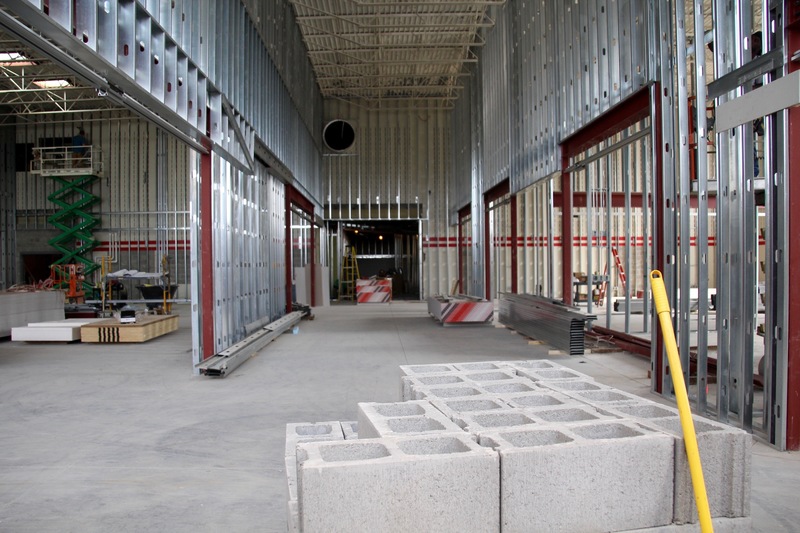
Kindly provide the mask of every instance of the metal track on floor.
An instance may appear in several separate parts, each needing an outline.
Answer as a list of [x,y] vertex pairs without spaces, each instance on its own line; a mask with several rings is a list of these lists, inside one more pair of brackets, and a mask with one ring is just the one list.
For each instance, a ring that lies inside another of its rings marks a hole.
[[210,377],[224,377],[270,343],[280,335],[300,322],[305,313],[299,311],[295,311],[265,326],[243,340],[227,349],[207,359],[196,366],[200,373]]

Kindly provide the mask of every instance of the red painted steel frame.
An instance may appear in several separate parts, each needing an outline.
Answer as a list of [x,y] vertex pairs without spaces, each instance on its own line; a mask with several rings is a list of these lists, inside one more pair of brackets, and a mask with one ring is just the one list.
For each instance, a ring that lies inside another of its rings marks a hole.
[[463,227],[464,220],[471,215],[471,206],[468,205],[459,210],[458,215],[457,251],[458,257],[458,284],[461,293],[466,293],[463,283],[464,278],[463,249],[466,245],[464,242]]
[[292,215],[291,206],[294,204],[309,216],[311,221],[310,254],[311,276],[311,283],[309,288],[311,300],[310,304],[313,308],[316,304],[315,293],[315,252],[314,248],[315,244],[314,231],[314,205],[304,196],[292,186],[288,184],[285,187],[285,249],[286,257],[285,261],[286,285],[286,313],[292,312],[292,234],[291,223]]
[[518,293],[518,253],[517,220],[517,196],[512,194],[510,201],[511,246],[511,293],[516,294]]
[[212,215],[213,203],[212,162],[212,152],[210,142],[204,138],[203,146],[207,149],[207,153],[200,153],[200,197],[199,201],[200,213],[200,250],[201,294],[202,360],[207,359],[215,354],[215,317],[213,236],[213,219]]
[[[562,176],[561,180],[562,234],[562,289],[563,300],[567,304],[572,304],[572,210],[576,203],[577,197],[572,193],[571,176],[567,171],[571,158],[643,119],[650,115],[650,89],[645,87],[632,95],[561,142],[561,154]],[[585,193],[583,201],[585,203]]]
[[[786,420],[786,449],[791,450],[800,450],[800,283],[792,280],[786,289],[788,293],[787,342],[788,357],[787,372],[787,401],[784,415]],[[789,165],[787,182],[788,198],[788,235],[796,238],[788,238],[788,270],[790,274],[800,271],[800,240],[795,236],[800,235],[800,176],[800,149],[794,149],[800,142],[800,108],[795,107],[788,109],[788,137],[787,141]],[[800,14],[792,1],[784,2],[786,26],[786,50],[797,50],[800,45]],[[800,68],[796,62],[791,62],[789,67],[792,72]]]
[[[496,200],[509,193],[510,189],[509,179],[508,178],[484,193],[483,197],[484,205],[484,248],[485,270],[485,298],[491,301],[491,273],[489,267],[491,263],[491,253],[492,245],[490,241],[490,218],[489,203]],[[516,245],[516,222],[511,224],[511,234],[512,250]],[[512,270],[512,276],[515,271]]]

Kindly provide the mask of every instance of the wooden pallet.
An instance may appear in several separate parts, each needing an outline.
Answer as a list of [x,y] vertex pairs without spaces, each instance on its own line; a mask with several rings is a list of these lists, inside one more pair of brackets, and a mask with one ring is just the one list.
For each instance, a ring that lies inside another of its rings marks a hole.
[[164,315],[162,316],[146,316],[138,318],[136,323],[130,324],[121,324],[115,319],[106,320],[81,327],[81,341],[99,343],[137,343],[144,342],[171,332],[178,329],[179,319],[178,315]]

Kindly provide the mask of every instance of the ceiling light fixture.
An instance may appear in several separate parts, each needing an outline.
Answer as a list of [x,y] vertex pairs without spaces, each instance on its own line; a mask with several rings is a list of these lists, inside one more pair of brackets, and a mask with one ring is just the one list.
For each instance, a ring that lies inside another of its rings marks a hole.
[[43,89],[58,89],[73,86],[70,82],[65,79],[54,79],[52,80],[38,80],[33,82],[33,84]]

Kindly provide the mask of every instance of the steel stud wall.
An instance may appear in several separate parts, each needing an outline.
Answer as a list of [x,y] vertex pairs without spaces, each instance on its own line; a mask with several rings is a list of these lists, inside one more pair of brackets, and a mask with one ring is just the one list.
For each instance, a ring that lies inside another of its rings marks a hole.
[[212,156],[214,182],[214,251],[218,258],[215,262],[214,279],[216,350],[220,351],[244,338],[248,332],[248,326],[259,321],[277,319],[285,307],[284,244],[284,231],[285,217],[283,184],[269,173],[265,166],[258,164],[256,175],[246,174],[221,157]]
[[[263,288],[265,269],[284,262],[283,253],[267,256],[261,238],[273,245],[281,233],[266,222],[278,223],[273,209],[256,217],[253,211],[267,205],[282,206],[283,187],[268,180],[256,158],[256,152],[280,179],[295,186],[314,203],[321,206],[321,152],[322,101],[291,10],[286,2],[244,3],[234,0],[165,0],[96,2],[89,0],[9,1],[0,10],[3,24],[67,69],[74,69],[111,99],[128,107],[197,150],[210,138],[212,155],[215,227],[206,229],[213,237],[215,287],[199,287],[201,261],[195,256],[189,262],[194,280],[192,298],[196,307],[204,290],[215,291],[213,350],[224,349],[241,337],[250,323],[276,314],[278,296],[268,300]],[[135,221],[127,221],[137,228],[154,228],[158,240],[171,232],[197,230],[200,221],[198,201],[191,204],[191,213],[177,208],[178,219],[171,219],[167,182],[144,190],[158,192],[158,198],[148,197],[159,213],[148,214],[120,205]],[[153,134],[146,147],[140,146],[139,156],[123,160],[140,179],[150,180],[160,171],[168,171],[169,163],[158,156],[174,149]],[[195,362],[209,347],[199,347],[202,324],[195,308]],[[188,155],[191,170],[183,174],[199,179],[199,155]],[[124,133],[109,142],[140,144],[141,137]],[[196,181],[186,188],[182,200],[197,194]],[[275,283],[285,287],[285,280],[271,279],[270,293],[275,293]],[[198,232],[189,239],[175,239],[198,243]],[[153,165],[144,172],[144,159]],[[136,190],[136,202],[145,198]]]
[[[189,299],[190,263],[188,255],[191,244],[189,232],[189,165],[190,149],[152,124],[125,112],[111,111],[105,113],[47,115],[34,122],[19,122],[15,130],[15,139],[10,145],[33,147],[43,142],[67,142],[81,127],[85,130],[94,154],[104,164],[100,179],[93,191],[100,199],[95,215],[101,220],[93,235],[100,242],[92,255],[98,263],[101,257],[112,257],[109,267],[112,271],[123,269],[160,273],[163,255],[168,255],[172,283],[180,285],[176,298]],[[56,208],[46,197],[56,189],[56,183],[45,176],[21,171],[16,173],[15,210],[16,233],[20,240],[19,253],[46,253],[55,251],[45,243],[55,230],[45,220]],[[138,298],[134,283],[125,282],[129,298]],[[92,282],[101,283],[99,270]]]
[[[602,275],[603,264],[611,264],[608,243],[626,243],[620,255],[628,276],[627,297],[645,293],[644,331],[649,330],[646,272],[653,267],[661,269],[676,313],[674,319],[685,372],[691,384],[692,397],[701,411],[762,434],[778,447],[785,445],[787,364],[787,265],[783,254],[788,246],[786,112],[763,118],[763,134],[750,122],[731,130],[709,132],[705,110],[733,100],[781,76],[783,5],[774,3],[641,1],[529,2],[509,0],[485,43],[476,72],[481,87],[468,86],[480,99],[465,93],[454,109],[454,185],[451,220],[480,220],[484,209],[481,195],[508,176],[520,202],[517,245],[526,247],[518,264],[520,290],[559,297],[560,272],[551,272],[559,257],[559,143],[644,87],[649,86],[651,120],[612,139],[604,139],[585,153],[588,165],[571,169],[576,194],[586,194],[586,183],[593,183],[585,205],[573,208],[579,219],[572,231],[589,246],[574,253],[573,267]],[[661,355],[660,332],[653,330],[654,390],[671,395],[666,359]],[[752,31],[763,32],[763,58],[755,59]],[[471,252],[493,243],[481,243],[483,232],[472,231]],[[490,279],[499,280],[505,275],[506,262],[496,261]],[[712,316],[708,296],[710,288],[717,291],[717,307]],[[706,364],[716,363],[717,385],[706,373]],[[762,349],[756,326],[764,338],[762,369],[755,369]],[[706,346],[718,337],[716,356]],[[536,247],[539,234],[550,248]],[[753,385],[756,378],[764,381],[764,391]],[[636,328],[626,314],[625,329]],[[471,198],[464,196],[469,175]],[[697,364],[690,364],[690,352],[696,352]],[[713,54],[703,45],[713,40]]]
[[457,229],[449,223],[451,188],[456,188],[449,179],[450,172],[449,149],[451,145],[447,112],[434,103],[420,103],[415,107],[388,104],[381,110],[370,110],[342,101],[327,101],[326,106],[326,121],[339,119],[348,121],[357,133],[353,148],[342,154],[330,153],[324,158],[323,179],[326,217],[333,220],[382,220],[417,219],[422,221],[421,246],[425,256],[422,265],[422,295],[447,293],[457,277]]
[[5,289],[16,283],[16,235],[15,231],[16,223],[15,213],[16,205],[15,196],[16,180],[15,169],[14,126],[5,126],[0,129],[0,290]]

